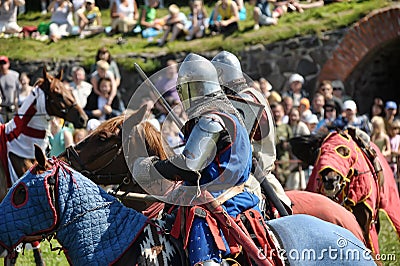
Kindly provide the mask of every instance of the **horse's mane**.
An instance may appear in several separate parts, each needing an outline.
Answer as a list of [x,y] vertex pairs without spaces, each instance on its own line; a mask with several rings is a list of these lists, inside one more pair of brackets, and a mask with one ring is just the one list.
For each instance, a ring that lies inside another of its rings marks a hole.
[[[157,155],[162,160],[166,159],[169,155],[173,154],[172,150],[165,151],[164,148],[170,147],[163,140],[160,132],[150,123],[146,121],[139,124],[142,125],[146,137],[145,142],[146,140],[146,147],[150,155]],[[99,125],[91,134],[96,134],[102,131],[106,131],[110,132],[115,133],[119,130],[121,130],[121,125],[123,124],[125,116],[121,115],[107,120]]]
[[142,126],[144,130],[146,137],[146,146],[148,150],[149,154],[153,154],[158,156],[161,160],[167,159],[168,155],[172,155],[172,151],[170,150],[164,151],[164,147],[168,148],[169,146],[163,140],[161,136],[161,134],[151,123],[145,121],[145,122],[141,123]]
[[102,131],[108,131],[114,133],[116,133],[117,129],[119,130],[122,128],[120,127],[124,121],[124,115],[121,115],[113,118],[111,118],[109,119],[100,124],[92,133],[92,134],[96,134]]

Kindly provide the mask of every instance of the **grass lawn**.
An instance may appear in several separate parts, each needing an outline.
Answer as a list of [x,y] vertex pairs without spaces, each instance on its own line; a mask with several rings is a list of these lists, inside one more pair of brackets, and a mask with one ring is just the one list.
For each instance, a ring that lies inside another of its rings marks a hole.
[[[105,45],[109,48],[113,56],[117,57],[118,63],[128,69],[133,69],[132,59],[128,55],[134,57],[145,53],[147,57],[159,54],[185,52],[201,52],[224,49],[232,52],[241,51],[247,46],[260,43],[265,44],[301,35],[316,34],[337,28],[349,26],[374,10],[387,6],[395,4],[391,1],[385,0],[375,0],[363,1],[359,0],[333,4],[318,8],[310,9],[301,14],[297,13],[285,14],[279,21],[278,26],[261,27],[260,31],[253,31],[252,13],[253,7],[247,3],[247,21],[240,21],[240,31],[227,38],[220,36],[211,36],[187,42],[180,40],[167,44],[160,49],[154,42],[150,43],[139,36],[129,37],[124,45],[118,45],[116,40],[120,35],[109,37],[102,33],[94,37],[83,39],[76,37],[67,38],[56,43],[43,42],[30,39],[21,40],[17,38],[0,39],[1,53],[5,53],[13,60],[34,61],[51,60],[56,61],[77,58],[83,60],[83,65],[88,66],[93,63],[96,52],[99,47]],[[38,25],[42,21],[49,21],[49,14],[44,17],[38,12],[30,12],[19,17],[18,21],[20,25]],[[148,59],[145,64],[139,62],[146,72],[160,68],[158,63]],[[103,25],[110,25],[109,10],[102,10]],[[167,14],[167,9],[158,9],[157,17]],[[186,14],[190,13],[188,7],[182,7],[182,11]],[[208,6],[209,14],[213,7]]]
[[[380,213],[381,223],[381,231],[379,235],[379,240],[382,257],[386,255],[386,258],[393,257],[394,253],[396,260],[388,261],[382,261],[384,266],[395,266],[400,265],[400,242],[393,228],[383,212]],[[60,266],[69,265],[63,253],[58,256],[58,251],[50,251],[50,246],[48,242],[43,242],[41,245],[43,254],[45,261],[48,266]],[[35,265],[32,251],[26,251],[25,254],[20,256],[17,262],[17,265],[25,265],[23,266]],[[57,242],[53,240],[52,243],[53,247],[60,246]]]

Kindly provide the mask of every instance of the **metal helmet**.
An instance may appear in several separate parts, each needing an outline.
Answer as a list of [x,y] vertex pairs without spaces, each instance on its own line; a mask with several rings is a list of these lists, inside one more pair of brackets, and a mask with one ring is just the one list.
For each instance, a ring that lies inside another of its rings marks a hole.
[[241,65],[239,59],[233,54],[227,51],[222,51],[215,56],[211,61],[214,66],[217,70],[219,78],[220,84],[236,92],[240,92],[243,88],[243,86],[237,86],[239,85],[243,85],[246,81],[244,76],[242,72]]
[[185,109],[187,110],[192,107],[199,105],[205,97],[210,97],[222,94],[223,92],[219,84],[217,72],[215,68],[211,62],[202,56],[193,53],[189,53],[184,60],[181,65],[178,72],[177,86],[178,93]]

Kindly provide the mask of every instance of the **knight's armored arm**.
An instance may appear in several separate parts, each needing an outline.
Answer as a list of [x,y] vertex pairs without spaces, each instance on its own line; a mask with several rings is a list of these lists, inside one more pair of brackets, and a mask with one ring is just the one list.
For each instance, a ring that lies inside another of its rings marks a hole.
[[[199,172],[203,170],[208,164],[214,160],[217,150],[217,143],[224,128],[223,120],[218,115],[208,115],[206,116],[202,116],[193,128],[187,141],[182,154],[178,155],[166,160],[156,162],[153,169],[162,174],[165,178],[175,180],[184,180],[190,182],[197,181],[200,175]],[[152,174],[157,174],[153,172]]]

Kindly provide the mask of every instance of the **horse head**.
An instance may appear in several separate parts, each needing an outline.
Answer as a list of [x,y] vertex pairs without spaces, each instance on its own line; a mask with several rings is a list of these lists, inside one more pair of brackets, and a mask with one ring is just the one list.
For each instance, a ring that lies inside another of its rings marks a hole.
[[35,85],[39,86],[44,92],[46,96],[46,110],[49,115],[53,115],[64,119],[68,121],[73,123],[76,128],[81,128],[86,127],[86,125],[88,118],[86,114],[83,110],[78,104],[71,90],[65,87],[61,79],[62,79],[63,71],[62,71],[55,77],[54,77],[48,73],[45,67],[43,69],[43,78],[38,80]]
[[0,246],[6,249],[11,256],[14,254],[14,248],[22,242],[29,242],[42,240],[43,235],[53,230],[57,223],[57,219],[55,199],[54,189],[55,185],[55,180],[50,176],[52,164],[47,161],[43,152],[39,146],[35,145],[35,152],[38,163],[27,172],[24,177],[17,182],[10,190],[0,205],[0,214],[3,218],[0,224]]

